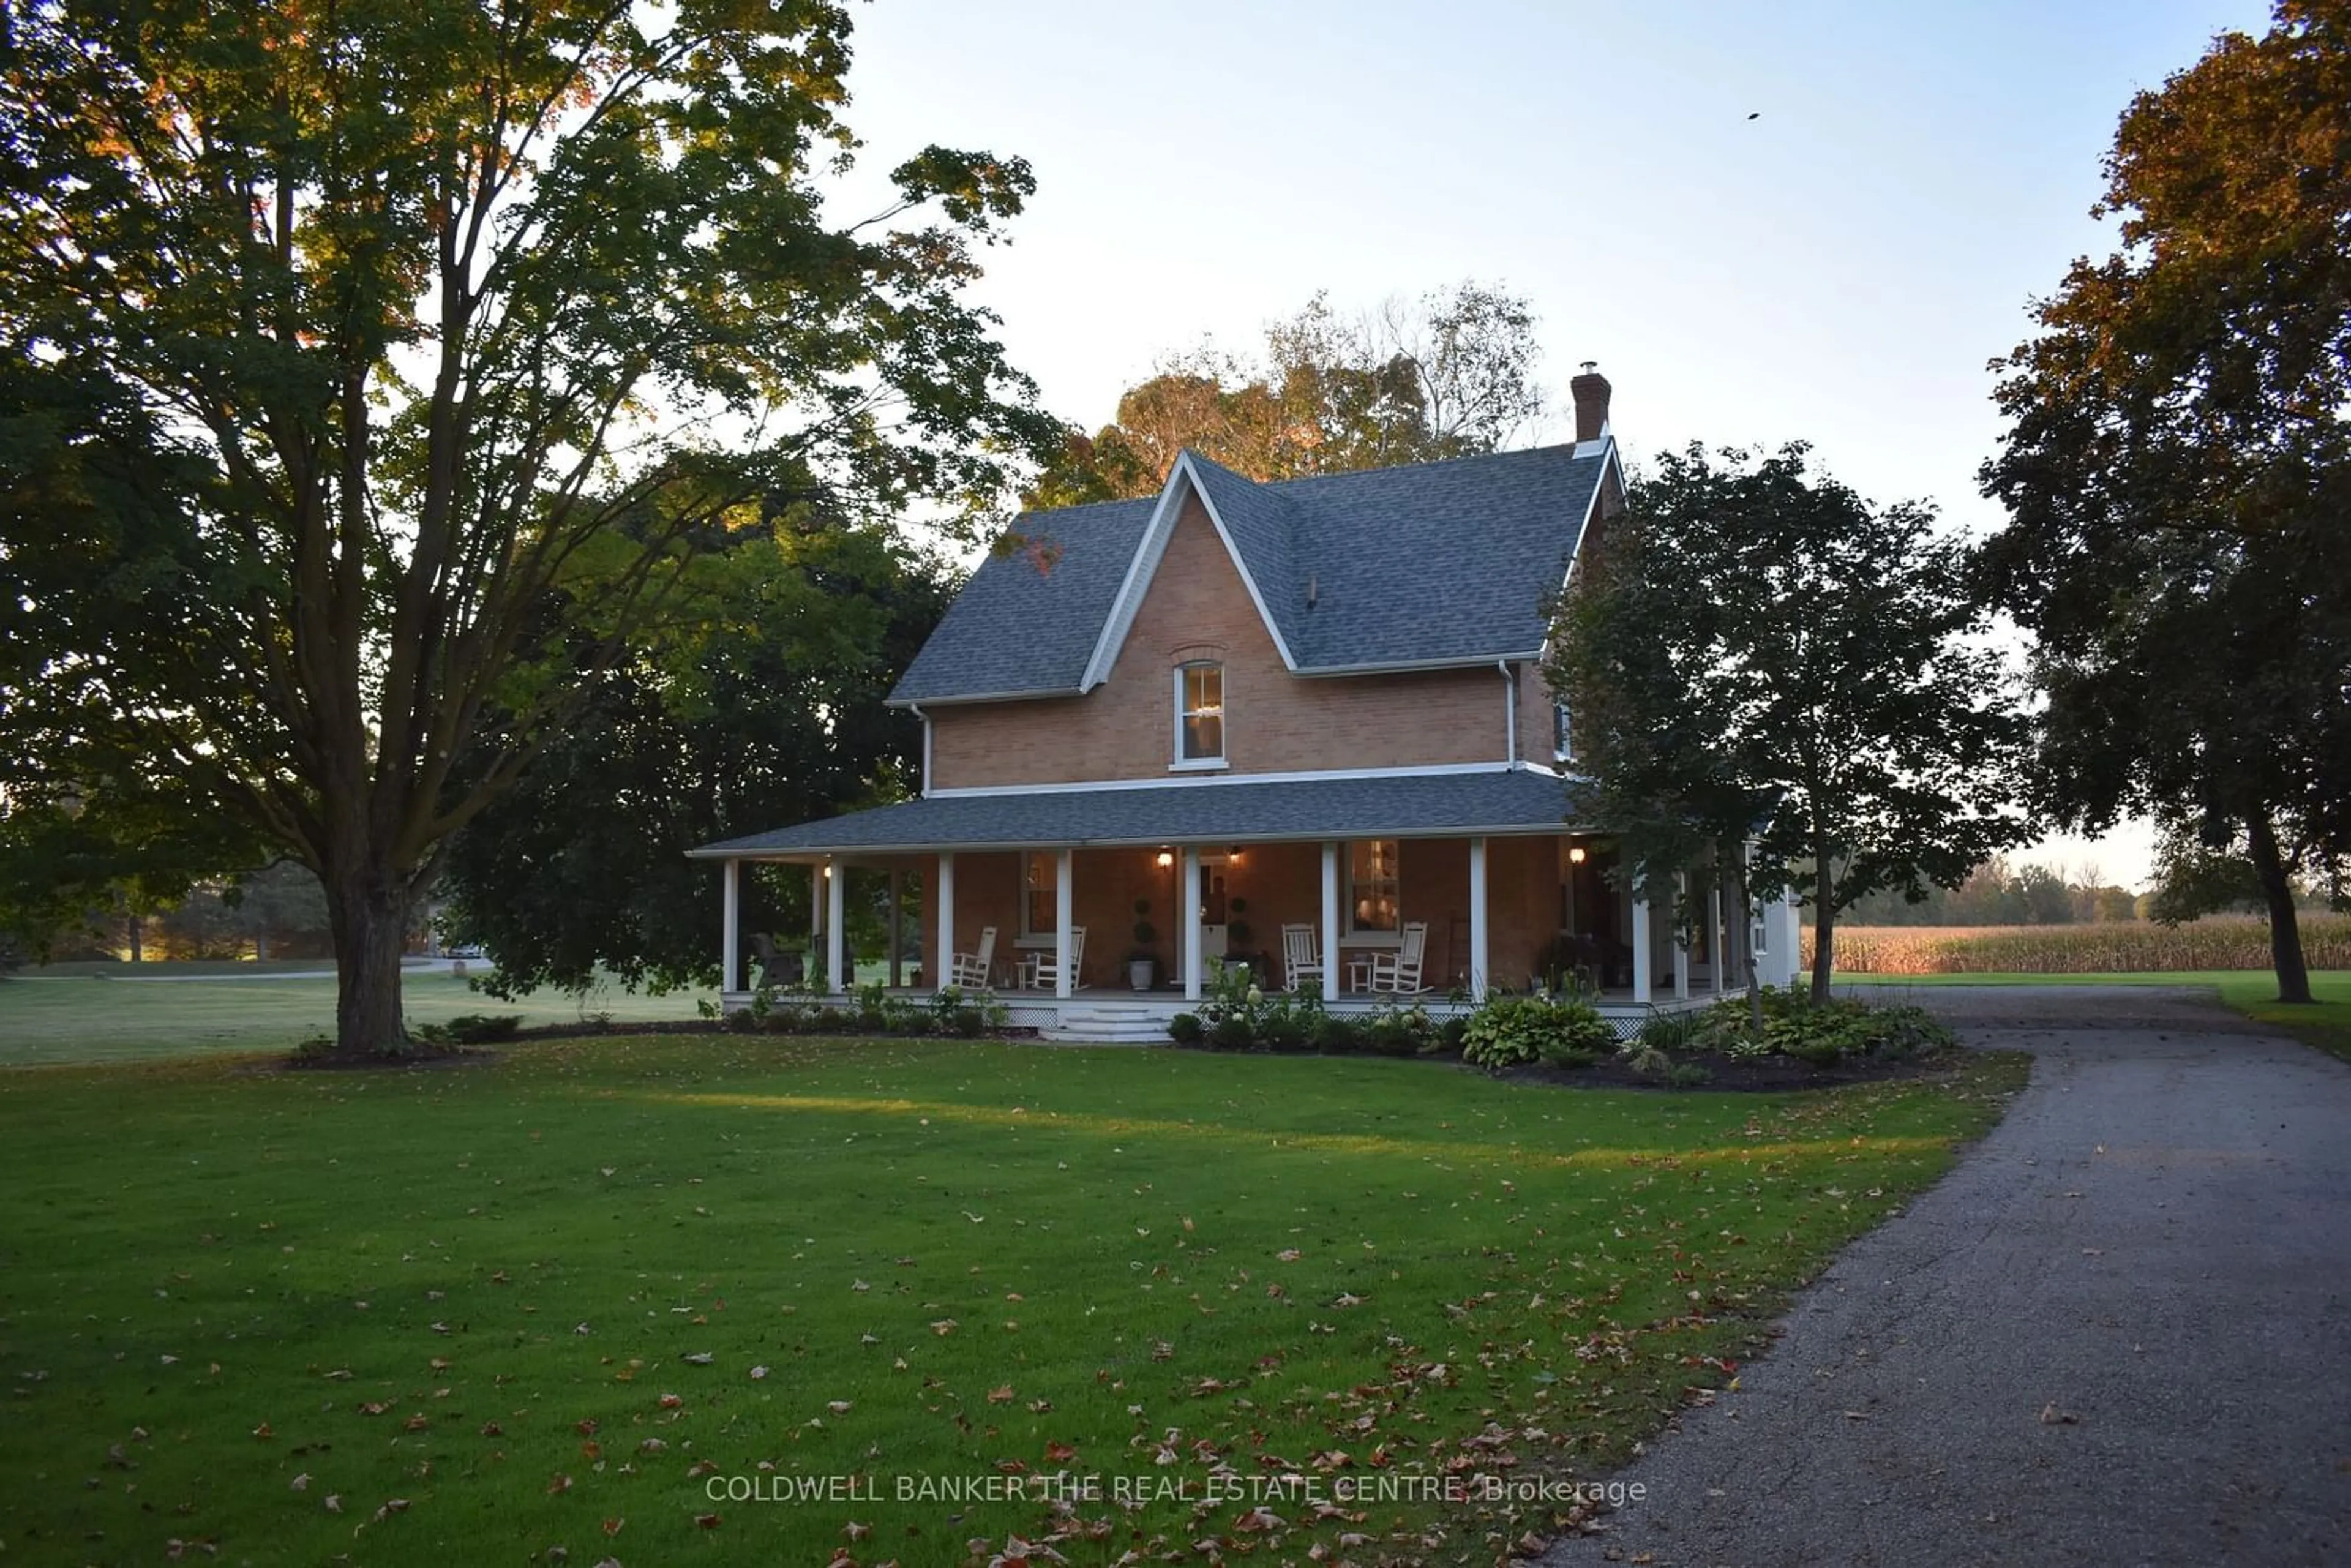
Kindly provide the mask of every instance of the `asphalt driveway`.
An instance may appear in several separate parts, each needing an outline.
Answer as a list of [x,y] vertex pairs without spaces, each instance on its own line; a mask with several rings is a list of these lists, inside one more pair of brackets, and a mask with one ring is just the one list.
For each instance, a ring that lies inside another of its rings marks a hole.
[[2351,1563],[2351,1066],[2252,1025],[2192,991],[2084,987],[1917,989],[1971,1043],[2033,1051],[2033,1082],[1993,1134],[1908,1211],[1857,1243],[1808,1291],[1771,1354],[1744,1368],[1740,1389],[1686,1416],[1619,1479],[1646,1485],[1646,1500],[1611,1514],[1605,1531],[1555,1547],[1545,1563],[1646,1563],[1666,1565]]

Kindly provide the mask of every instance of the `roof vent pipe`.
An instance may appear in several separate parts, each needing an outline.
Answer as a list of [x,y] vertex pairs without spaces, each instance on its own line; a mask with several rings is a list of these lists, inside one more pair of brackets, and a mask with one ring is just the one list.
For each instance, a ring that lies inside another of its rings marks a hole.
[[1316,574],[1310,573],[1305,597],[1308,609],[1314,608],[1318,599],[1318,585]]

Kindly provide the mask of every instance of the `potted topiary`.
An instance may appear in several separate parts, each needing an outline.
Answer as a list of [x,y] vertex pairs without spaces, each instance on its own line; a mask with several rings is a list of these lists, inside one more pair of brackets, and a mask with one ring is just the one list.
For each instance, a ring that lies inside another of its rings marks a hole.
[[1228,961],[1245,966],[1254,976],[1267,973],[1264,956],[1254,948],[1252,927],[1243,916],[1249,906],[1246,898],[1233,897],[1228,904],[1229,913],[1227,926],[1227,950]]
[[1147,917],[1151,907],[1149,899],[1138,898],[1134,904],[1137,919],[1133,931],[1135,948],[1130,954],[1128,961],[1131,988],[1138,992],[1150,991],[1155,981],[1155,953],[1153,946],[1156,940],[1156,932]]

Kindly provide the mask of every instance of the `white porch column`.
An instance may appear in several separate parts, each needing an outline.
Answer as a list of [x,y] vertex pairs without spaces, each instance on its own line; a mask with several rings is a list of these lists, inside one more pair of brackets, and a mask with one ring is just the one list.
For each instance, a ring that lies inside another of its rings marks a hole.
[[893,989],[899,987],[901,977],[901,926],[902,871],[894,865],[888,873],[888,936],[887,940],[888,986]]
[[1342,932],[1340,893],[1340,842],[1327,840],[1322,846],[1321,946],[1323,965],[1322,991],[1325,1001],[1335,1001],[1341,995],[1340,944]]
[[1488,918],[1488,841],[1482,835],[1470,838],[1468,850],[1469,987],[1472,1001],[1482,1002],[1487,995],[1489,967],[1489,936]]
[[811,964],[824,948],[826,862],[819,862],[810,864],[810,925],[808,948]]
[[824,869],[827,884],[826,916],[826,945],[829,988],[833,994],[844,993],[848,988],[844,928],[846,866],[836,857],[829,857]]
[[948,984],[955,945],[954,886],[955,855],[947,851],[937,855],[934,894],[935,925],[935,942],[928,967],[935,992],[946,989]]
[[1185,994],[1186,1000],[1198,1001],[1202,991],[1201,876],[1197,847],[1186,846],[1182,852],[1183,902],[1180,948],[1182,955]]
[[739,860],[729,858],[723,862],[722,967],[721,993],[737,990],[741,973],[739,956]]
[[1649,905],[1643,888],[1635,894],[1632,904],[1634,1001],[1639,1005],[1646,1005],[1652,1001],[1652,947]]
[[[1689,995],[1689,977],[1690,961],[1686,925],[1678,916],[1674,922],[1672,955],[1674,991],[1677,999],[1687,1000]],[[1677,917],[1686,901],[1687,873],[1677,873],[1676,878]]]
[[1712,957],[1713,993],[1719,998],[1727,994],[1727,974],[1733,947],[1724,918],[1725,902],[1722,885],[1719,878],[1708,892],[1708,946]]
[[1073,922],[1072,850],[1065,848],[1058,852],[1056,868],[1056,965],[1055,995],[1065,1001],[1072,995],[1075,977],[1072,961]]

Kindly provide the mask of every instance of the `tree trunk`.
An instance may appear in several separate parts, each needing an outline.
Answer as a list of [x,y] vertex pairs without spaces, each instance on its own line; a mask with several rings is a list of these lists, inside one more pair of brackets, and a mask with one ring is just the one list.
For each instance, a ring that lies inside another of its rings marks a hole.
[[142,962],[142,936],[143,916],[135,912],[130,915],[128,921],[128,940],[129,962],[135,965]]
[[1816,1005],[1830,1000],[1833,971],[1835,911],[1829,856],[1824,852],[1816,859],[1814,903],[1815,950],[1811,977],[1811,998]]
[[1751,1038],[1761,1041],[1765,1030],[1760,980],[1753,946],[1754,908],[1753,896],[1743,848],[1732,869],[1734,909],[1733,913],[1734,946],[1741,969],[1748,1001]]
[[2282,1003],[2309,1004],[2313,1000],[2290,879],[2271,822],[2264,811],[2252,813],[2247,821],[2251,857],[2264,897],[2270,929],[2273,962]]
[[327,886],[338,976],[336,1056],[356,1059],[402,1056],[410,1049],[402,1007],[402,964],[409,906],[395,880],[372,867],[329,876]]

